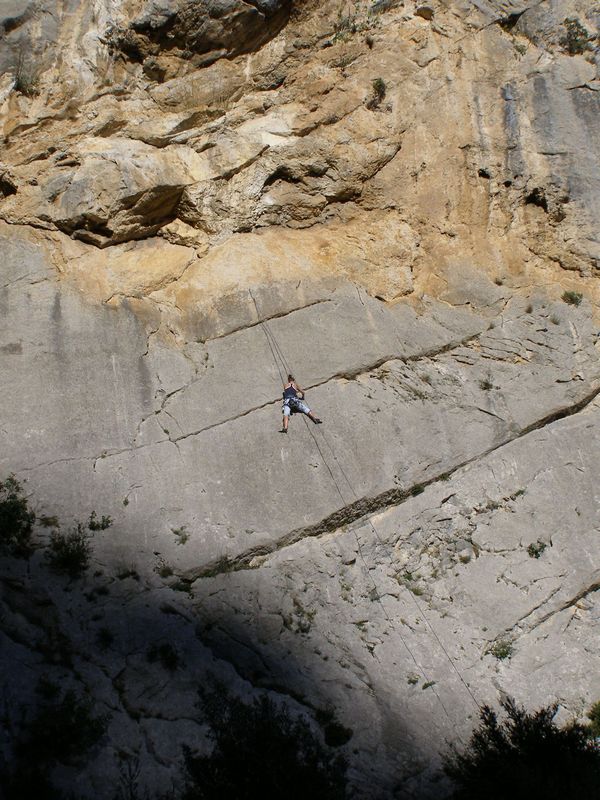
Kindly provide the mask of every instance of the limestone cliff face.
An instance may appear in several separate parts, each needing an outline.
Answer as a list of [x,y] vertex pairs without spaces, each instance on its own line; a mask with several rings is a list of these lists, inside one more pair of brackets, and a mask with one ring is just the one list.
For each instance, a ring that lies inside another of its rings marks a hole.
[[[600,652],[592,629],[598,613],[597,488],[600,370],[597,351],[600,253],[600,93],[597,6],[586,0],[421,3],[258,0],[42,0],[12,0],[2,6],[0,57],[0,235],[2,258],[0,354],[4,386],[0,428],[0,479],[12,471],[26,483],[40,512],[70,523],[97,510],[114,518],[114,528],[94,536],[94,569],[67,595],[45,564],[42,547],[29,563],[3,561],[3,657],[27,669],[6,679],[8,694],[33,705],[36,678],[43,674],[82,686],[113,716],[107,737],[82,768],[68,767],[56,778],[89,797],[112,797],[124,753],[140,765],[140,785],[159,791],[180,779],[181,743],[209,747],[195,689],[213,671],[244,693],[266,688],[308,713],[331,707],[353,734],[346,746],[355,797],[443,797],[436,764],[445,740],[468,735],[480,704],[511,695],[531,707],[557,699],[566,718],[596,699]],[[319,430],[294,417],[288,437],[278,436],[280,378],[292,369],[325,423]],[[151,644],[168,641],[186,664],[168,679],[145,655]],[[93,644],[106,627],[113,637],[110,648]]]

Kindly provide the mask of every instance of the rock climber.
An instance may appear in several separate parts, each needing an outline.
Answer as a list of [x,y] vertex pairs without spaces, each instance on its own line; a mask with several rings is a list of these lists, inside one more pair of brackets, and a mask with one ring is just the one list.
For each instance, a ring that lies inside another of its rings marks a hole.
[[305,414],[316,424],[321,424],[323,421],[314,415],[304,400],[305,392],[296,383],[293,375],[289,374],[283,390],[283,405],[282,409],[283,415],[283,426],[280,432],[287,434],[288,430],[289,418],[291,413],[301,413]]

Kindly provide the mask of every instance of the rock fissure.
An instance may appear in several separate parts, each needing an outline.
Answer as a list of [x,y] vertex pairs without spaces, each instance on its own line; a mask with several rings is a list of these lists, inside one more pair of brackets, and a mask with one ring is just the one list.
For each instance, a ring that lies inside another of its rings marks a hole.
[[[574,606],[589,595],[594,593],[600,589],[600,580],[592,583],[584,588],[574,596],[561,604],[556,608],[549,611],[544,614],[538,619],[527,629],[526,633],[530,633],[554,616]],[[548,598],[537,606],[523,618],[516,623],[514,627],[520,626],[522,622],[545,605],[556,594],[560,591],[561,587],[559,586],[552,592]]]
[[208,337],[201,342],[204,344],[226,338],[230,336],[259,326],[277,319],[283,319],[297,312],[316,306],[327,304],[333,302],[329,299],[319,299],[305,305],[294,308],[290,310],[279,312],[259,319],[249,324],[238,327],[216,336]]

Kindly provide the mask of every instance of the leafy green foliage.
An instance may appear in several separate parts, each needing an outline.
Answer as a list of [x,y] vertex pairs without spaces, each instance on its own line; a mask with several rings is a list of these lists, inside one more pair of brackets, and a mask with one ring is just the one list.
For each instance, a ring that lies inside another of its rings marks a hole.
[[79,522],[76,529],[64,534],[59,531],[52,531],[47,557],[53,568],[60,572],[66,573],[71,577],[78,577],[88,568],[91,551],[91,545],[83,527]]
[[539,559],[542,554],[547,547],[546,543],[540,540],[538,540],[530,544],[527,549],[528,555],[533,558]]
[[36,515],[28,509],[28,501],[23,493],[21,485],[14,475],[10,475],[6,480],[0,483],[0,552],[7,553],[18,556],[25,557],[31,553],[30,539]]
[[15,73],[13,87],[14,91],[28,97],[33,97],[39,94],[38,85],[38,77],[35,72],[31,61],[23,46],[19,52]]
[[473,733],[464,751],[459,753],[455,747],[444,758],[444,771],[456,783],[452,800],[557,800],[575,799],[586,800],[597,797],[600,778],[600,748],[590,737],[586,726],[573,723],[561,729],[553,722],[558,706],[552,705],[530,714],[510,700],[502,703],[507,718],[499,722],[496,713],[486,705],[481,711],[481,724]]
[[372,95],[367,104],[367,108],[371,110],[378,108],[382,101],[386,95],[386,85],[384,81],[380,76],[372,81]]
[[600,701],[593,704],[587,715],[590,722],[588,729],[591,736],[595,738],[600,738]]
[[583,294],[573,291],[565,291],[562,296],[562,300],[566,303],[571,305],[578,306],[581,304],[583,298]]
[[571,17],[563,20],[563,25],[565,29],[565,33],[559,42],[570,55],[577,55],[585,53],[587,50],[592,49],[590,43],[593,37],[577,18]]
[[194,755],[189,748],[184,748],[188,779],[182,800],[238,800],[242,798],[259,797],[269,800],[284,797],[288,800],[306,800],[313,797],[322,800],[342,800],[345,796],[345,761],[339,757],[333,757],[302,718],[292,719],[285,709],[266,697],[262,697],[247,704],[229,695],[222,686],[218,685],[211,692],[201,691],[202,705],[211,729],[214,748],[210,756]]
[[183,545],[189,540],[190,536],[185,525],[178,528],[171,528],[173,534],[176,538],[179,545]]
[[48,692],[49,681],[39,687],[39,694],[46,699],[37,710],[35,715],[24,726],[20,735],[15,743],[13,763],[9,772],[3,776],[3,800],[23,800],[28,797],[37,800],[63,800],[65,794],[56,790],[52,782],[51,773],[58,764],[78,764],[89,750],[103,737],[109,717],[94,715],[91,700],[79,697],[70,690],[61,699],[56,692]]
[[99,519],[98,519],[95,511],[92,511],[89,518],[88,523],[88,527],[90,531],[106,530],[111,526],[113,522],[111,516],[104,515]]
[[513,650],[513,646],[511,642],[507,640],[498,640],[491,645],[488,651],[489,653],[499,660],[504,660],[511,657]]

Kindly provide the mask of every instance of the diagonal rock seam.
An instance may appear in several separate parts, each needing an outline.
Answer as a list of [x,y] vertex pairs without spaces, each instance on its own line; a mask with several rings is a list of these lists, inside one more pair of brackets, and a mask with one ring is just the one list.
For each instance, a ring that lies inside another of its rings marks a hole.
[[259,326],[266,322],[267,323],[273,320],[283,318],[291,315],[295,313],[314,306],[334,302],[327,297],[322,299],[318,299],[307,304],[267,316],[260,318],[253,322],[246,325],[239,326],[224,333],[203,339],[200,343],[204,344],[221,339],[226,338],[231,335]]
[[[527,634],[532,632],[549,619],[565,610],[574,606],[581,600],[600,589],[600,580],[593,581],[593,583],[579,591],[576,595],[562,603],[557,607],[548,611],[544,614],[527,629],[523,633]],[[511,628],[506,630],[506,634],[512,633],[515,629],[520,628],[522,623],[551,600],[560,589],[560,586],[546,598],[523,617],[516,622]]]
[[419,482],[408,488],[395,487],[384,491],[373,497],[364,497],[337,510],[317,523],[310,526],[293,530],[273,543],[252,548],[232,559],[226,556],[205,566],[188,570],[177,575],[181,580],[191,584],[196,580],[207,577],[214,577],[219,574],[258,568],[264,563],[265,558],[295,544],[303,539],[319,537],[337,531],[344,526],[365,520],[372,515],[400,505],[429,486],[446,480],[459,470],[474,463],[507,445],[531,433],[584,410],[600,393],[600,385],[597,385],[590,393],[576,403],[551,413],[525,427],[515,435],[431,478]]

